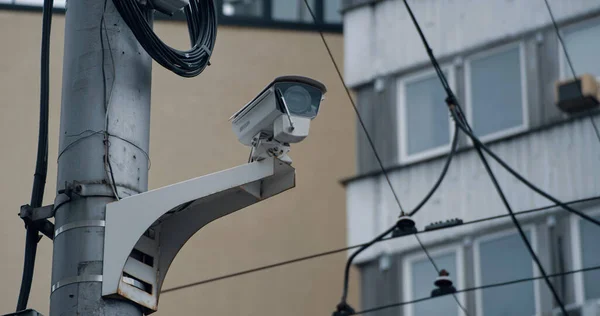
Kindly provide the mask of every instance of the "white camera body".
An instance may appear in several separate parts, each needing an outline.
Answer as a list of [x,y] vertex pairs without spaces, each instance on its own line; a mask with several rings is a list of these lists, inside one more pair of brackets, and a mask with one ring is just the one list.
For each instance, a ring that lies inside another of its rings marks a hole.
[[272,82],[254,99],[237,112],[230,118],[233,130],[241,143],[253,147],[249,162],[259,160],[268,156],[274,156],[286,162],[291,163],[287,155],[290,143],[298,143],[308,136],[311,120],[315,118],[318,113],[320,104],[326,92],[326,88],[322,83],[309,78],[298,76],[285,76],[277,78]]

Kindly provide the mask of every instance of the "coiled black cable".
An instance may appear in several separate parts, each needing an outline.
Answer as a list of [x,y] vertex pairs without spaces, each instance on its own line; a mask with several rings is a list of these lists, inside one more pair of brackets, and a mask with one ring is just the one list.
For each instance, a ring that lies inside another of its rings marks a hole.
[[182,77],[194,77],[200,74],[210,63],[210,58],[215,44],[217,29],[217,18],[216,7],[213,0],[190,0],[188,5],[184,7],[192,46],[190,50],[184,51],[175,49],[167,45],[154,33],[145,8],[135,0],[112,0],[115,6],[124,20],[146,52],[159,64]]

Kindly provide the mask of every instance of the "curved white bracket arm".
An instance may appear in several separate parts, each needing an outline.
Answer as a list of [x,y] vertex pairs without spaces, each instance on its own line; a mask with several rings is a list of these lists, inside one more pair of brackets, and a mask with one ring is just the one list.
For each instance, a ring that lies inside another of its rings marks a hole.
[[136,302],[145,308],[146,314],[157,310],[159,294],[168,269],[175,256],[189,238],[201,228],[212,221],[294,187],[295,183],[295,168],[275,158],[268,158],[262,160],[164,187],[126,198],[107,204],[102,289],[103,296],[120,296]]

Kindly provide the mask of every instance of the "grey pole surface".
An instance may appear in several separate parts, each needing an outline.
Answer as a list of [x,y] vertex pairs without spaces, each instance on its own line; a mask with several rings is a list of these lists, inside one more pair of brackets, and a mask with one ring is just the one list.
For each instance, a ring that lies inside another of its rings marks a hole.
[[[130,301],[119,299],[105,299],[101,297],[101,282],[104,234],[105,205],[115,199],[112,193],[111,179],[105,167],[104,157],[107,147],[114,176],[121,197],[146,191],[148,180],[148,160],[150,111],[151,59],[139,44],[114,7],[111,0],[79,0],[68,2],[66,16],[60,136],[57,185],[58,190],[65,189],[65,182],[86,184],[89,196],[72,194],[71,201],[61,206],[55,214],[56,235],[54,240],[50,316],[85,315],[142,315],[141,309]],[[104,28],[100,27],[104,11]],[[103,68],[107,80],[104,87]]]

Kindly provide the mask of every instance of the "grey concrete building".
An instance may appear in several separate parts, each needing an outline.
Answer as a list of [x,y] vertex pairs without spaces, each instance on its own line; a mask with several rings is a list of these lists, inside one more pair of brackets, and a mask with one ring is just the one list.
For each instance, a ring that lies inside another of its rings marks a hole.
[[[600,194],[600,144],[588,116],[568,116],[556,107],[555,82],[571,77],[567,63],[543,0],[412,0],[411,5],[476,134],[510,165],[532,182],[564,202],[596,197]],[[445,96],[402,0],[362,1],[344,1],[345,79],[356,93],[360,111],[402,203],[408,211],[420,201],[440,174],[454,131],[444,100]],[[420,235],[439,267],[448,270],[458,289],[538,276],[538,271],[510,219],[503,218],[427,233]],[[377,243],[357,259],[361,282],[361,309],[429,296],[437,273],[412,235]],[[459,134],[459,149],[439,190],[414,218],[420,231],[429,223],[455,218],[470,221],[507,213],[469,140]],[[555,207],[518,217],[547,273],[557,273],[599,265],[600,257],[596,242],[600,237],[600,227]],[[344,181],[347,194],[347,238],[349,246],[366,242],[395,223],[400,212],[362,130],[358,126],[356,145],[357,175]],[[577,74],[589,73],[600,79],[600,2],[593,0],[550,0],[551,5]],[[457,294],[470,315],[558,315],[557,307],[543,279],[506,286]],[[600,295],[600,274],[597,270],[553,278],[553,283],[567,307],[577,315],[593,315]],[[520,211],[554,204],[530,190],[493,162],[492,167],[514,210]],[[451,296],[379,311],[371,315],[464,315]],[[600,200],[592,199],[574,206],[590,215],[600,216]],[[600,121],[595,113],[590,118]]]

